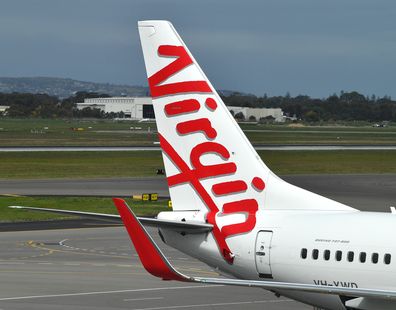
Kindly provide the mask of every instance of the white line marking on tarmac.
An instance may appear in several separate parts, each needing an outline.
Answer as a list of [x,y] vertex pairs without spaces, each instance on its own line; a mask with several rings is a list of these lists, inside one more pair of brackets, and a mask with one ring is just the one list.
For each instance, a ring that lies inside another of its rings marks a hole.
[[124,293],[139,292],[152,291],[171,290],[177,290],[190,289],[203,288],[220,287],[224,285],[203,285],[201,286],[187,286],[165,287],[153,288],[137,289],[127,290],[105,291],[88,292],[80,293],[69,293],[63,294],[41,295],[24,296],[16,297],[12,297],[0,298],[0,301],[23,300],[26,299],[53,298],[58,297],[83,296],[95,295],[108,294]]
[[0,265],[23,265],[26,263],[22,262],[0,262]]
[[40,262],[36,264],[43,265],[51,265],[54,263],[46,262]]
[[153,297],[149,298],[143,298],[127,299],[122,300],[124,301],[138,301],[149,300],[153,300],[164,299],[164,297]]
[[65,242],[69,239],[65,239],[59,242],[59,244],[60,246],[64,246],[64,242]]
[[290,302],[293,300],[285,300],[281,299],[283,300],[270,300],[254,301],[238,302],[222,303],[202,304],[193,304],[189,305],[171,306],[157,307],[143,308],[136,308],[132,310],[152,310],[171,309],[192,308],[201,307],[205,307],[224,306],[237,305],[254,304],[275,303],[286,302]]

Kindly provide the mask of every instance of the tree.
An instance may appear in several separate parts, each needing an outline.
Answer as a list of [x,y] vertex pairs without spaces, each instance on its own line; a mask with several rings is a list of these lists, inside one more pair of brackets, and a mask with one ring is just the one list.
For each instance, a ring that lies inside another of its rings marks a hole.
[[307,112],[306,112],[304,116],[304,120],[308,121],[309,122],[318,122],[319,120],[319,116],[317,112],[311,110]]
[[272,123],[276,120],[275,119],[272,115],[268,115],[270,116],[263,117],[259,119],[259,123],[263,124],[268,123]]

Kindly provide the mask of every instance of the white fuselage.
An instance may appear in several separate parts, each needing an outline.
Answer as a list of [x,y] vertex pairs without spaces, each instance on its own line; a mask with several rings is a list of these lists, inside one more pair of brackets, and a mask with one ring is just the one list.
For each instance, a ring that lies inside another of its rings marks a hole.
[[[234,264],[228,264],[220,254],[217,245],[210,235],[181,235],[171,231],[161,230],[166,243],[192,256],[225,273],[242,279],[276,281],[356,288],[371,288],[389,290],[396,290],[396,248],[391,241],[396,232],[396,216],[391,214],[351,211],[353,212],[302,211],[268,210],[258,212],[256,228],[249,233],[233,236],[227,239],[234,256]],[[339,296],[312,293],[283,291],[278,293],[317,307],[336,310],[345,308]],[[166,212],[159,215],[163,218],[190,218],[194,213],[184,212]],[[193,218],[197,218],[196,212]]]

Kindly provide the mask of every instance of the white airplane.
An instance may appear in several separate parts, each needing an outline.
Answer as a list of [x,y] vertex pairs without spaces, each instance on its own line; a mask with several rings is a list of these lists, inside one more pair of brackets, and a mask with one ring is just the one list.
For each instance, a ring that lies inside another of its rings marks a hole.
[[[113,199],[144,267],[153,275],[166,280],[255,287],[260,287],[318,308],[335,310],[356,309],[396,309],[396,260],[392,261],[392,256],[396,256],[396,247],[391,239],[396,232],[396,217],[392,214],[362,212],[287,183],[278,177],[265,165],[231,115],[211,84],[172,25],[166,21],[141,21],[138,25],[152,98],[170,193],[173,204],[173,211],[159,213],[157,219],[137,218],[122,199]],[[159,235],[165,243],[203,262],[221,272],[227,278],[207,278],[184,275],[172,266],[149,235],[141,223],[159,227]],[[118,215],[112,215],[48,209],[37,209],[110,219],[119,219]]]

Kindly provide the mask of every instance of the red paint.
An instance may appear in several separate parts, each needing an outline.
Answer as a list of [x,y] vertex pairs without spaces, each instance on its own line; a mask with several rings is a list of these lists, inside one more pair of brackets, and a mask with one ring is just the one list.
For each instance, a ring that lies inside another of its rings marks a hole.
[[207,98],[205,102],[206,107],[211,110],[214,111],[217,109],[217,105],[216,101],[212,98]]
[[162,278],[164,280],[168,280],[189,281],[186,279],[179,275],[173,270],[169,266],[162,254],[154,244],[153,241],[123,199],[113,198],[115,204],[131,239],[142,263],[145,269],[154,276]]
[[255,190],[259,191],[263,191],[265,187],[265,184],[263,180],[259,177],[254,177],[252,181],[252,185]]
[[219,196],[222,195],[227,195],[235,193],[244,192],[247,190],[247,183],[241,180],[236,180],[238,181],[234,181],[219,183],[212,186],[212,190],[214,194]]
[[[191,168],[160,133],[159,138],[163,152],[180,172],[167,178],[169,187],[185,184],[189,184],[195,191],[208,210],[206,221],[213,225],[212,233],[221,254],[228,263],[233,264],[234,257],[226,242],[226,238],[232,235],[246,233],[252,230],[256,223],[255,215],[258,209],[257,201],[253,199],[248,199],[226,203],[221,211],[217,206],[212,197],[214,192],[215,195],[224,196],[247,191],[247,184],[244,180],[230,181],[216,184],[212,186],[213,193],[208,192],[202,184],[203,179],[229,175],[234,175],[237,170],[236,164],[230,160],[230,154],[226,147],[219,143],[212,141],[203,142],[194,146],[190,153]],[[172,57],[176,59],[148,78],[152,97],[189,93],[213,93],[207,81],[185,81],[170,83],[165,83],[169,78],[191,65],[193,61],[183,46],[162,45],[158,49],[159,57]],[[217,132],[208,118],[197,118],[198,114],[193,114],[194,119],[177,123],[176,128],[177,134],[186,135],[202,132],[208,141],[217,138]],[[167,103],[164,108],[165,115],[169,117],[198,112],[200,108],[199,100],[191,99]],[[245,222],[225,226],[220,230],[216,222],[216,216],[219,212],[223,214],[242,213],[247,213]],[[203,157],[210,154],[217,156],[220,163],[207,165],[203,163]],[[204,104],[208,110],[215,111],[218,105],[214,98],[207,97]],[[262,179],[256,177],[252,181],[252,185],[257,190],[264,190]]]
[[246,233],[250,231],[254,228],[256,223],[256,219],[255,215],[258,210],[258,205],[256,199],[247,199],[224,204],[222,213],[224,214],[243,213],[247,213],[247,217],[245,222],[224,226],[221,230],[222,233],[226,238],[231,235]]
[[177,124],[176,129],[178,133],[184,135],[193,133],[200,132],[204,133],[208,139],[213,139],[217,136],[217,132],[216,131],[212,126],[210,121],[206,118],[199,118],[201,119],[196,119],[183,122],[181,122]]
[[206,154],[214,154],[218,156],[224,160],[229,160],[230,155],[227,149],[222,145],[218,143],[214,142],[204,142],[197,145],[191,150],[190,156],[190,160],[193,166],[197,170],[197,175],[200,179],[202,178],[215,177],[221,175],[234,174],[237,169],[235,163],[231,162],[219,164],[205,165],[201,164],[201,157]]
[[[193,179],[199,180],[201,179],[217,177],[218,176],[231,174],[235,173],[237,169],[235,163],[229,162],[219,164],[203,165],[200,160],[202,156],[209,153],[214,154],[225,160],[229,159],[229,154],[227,150],[221,145],[217,143],[213,142],[203,142],[205,143],[199,144],[192,149],[190,156],[190,160],[194,169],[190,169],[184,161],[183,161],[185,169],[180,169],[180,165],[176,165],[181,172],[181,173],[171,176],[167,178],[169,186],[173,186],[189,182]],[[171,160],[175,163],[174,157],[170,156]],[[162,148],[161,137],[160,139],[161,146]],[[179,155],[175,151],[175,154]]]
[[[191,169],[164,137],[159,133],[160,144],[163,151],[170,159],[181,173],[175,176],[168,177],[168,183],[169,187],[188,182],[195,190],[202,201],[208,208],[207,221],[214,226],[212,232],[221,253],[226,261],[231,264],[233,263],[233,256],[225,240],[225,237],[217,226],[215,217],[219,210],[211,197],[200,182],[200,178],[204,176],[216,176],[224,172],[236,172],[236,167],[234,163],[227,163],[218,165],[202,166],[199,160],[200,154],[202,155],[204,150],[212,150],[217,149],[217,153],[226,159],[229,158],[229,153],[224,147],[213,142],[206,142],[211,144],[202,148],[203,150],[196,151],[196,154],[194,158],[195,163],[194,167],[199,169]],[[213,168],[214,173],[209,171]]]
[[151,95],[153,98],[161,96],[173,95],[174,94],[194,92],[211,93],[212,91],[210,87],[206,81],[187,81],[164,84],[161,84],[171,76],[181,71],[193,63],[191,58],[183,46],[161,45],[158,49],[159,56],[170,57],[177,57],[174,61],[163,68],[148,78],[148,82],[150,89]]
[[178,101],[167,104],[166,104],[164,109],[167,115],[170,116],[177,116],[183,114],[189,113],[196,112],[200,109],[200,104],[197,100],[193,99],[188,99],[186,100]]

